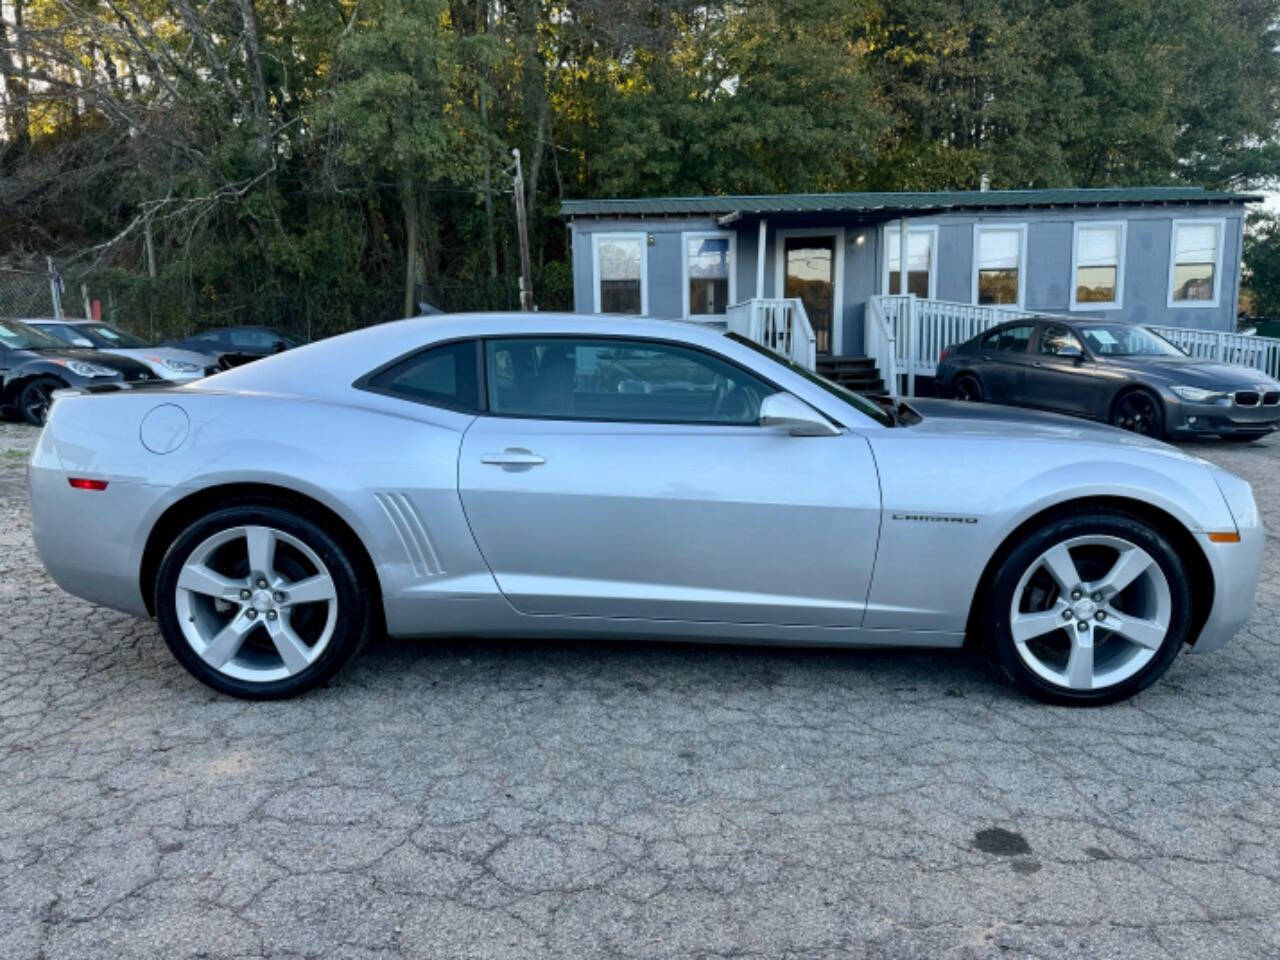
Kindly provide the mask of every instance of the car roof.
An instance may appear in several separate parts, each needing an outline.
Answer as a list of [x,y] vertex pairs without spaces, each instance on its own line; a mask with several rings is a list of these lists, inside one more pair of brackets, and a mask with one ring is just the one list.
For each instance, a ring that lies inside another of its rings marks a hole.
[[359,377],[392,360],[434,343],[477,337],[577,335],[665,339],[712,348],[725,354],[751,350],[726,340],[723,329],[694,321],[563,313],[492,313],[440,314],[386,322],[314,342],[220,374],[210,381],[210,389],[270,389],[309,395],[344,390]]

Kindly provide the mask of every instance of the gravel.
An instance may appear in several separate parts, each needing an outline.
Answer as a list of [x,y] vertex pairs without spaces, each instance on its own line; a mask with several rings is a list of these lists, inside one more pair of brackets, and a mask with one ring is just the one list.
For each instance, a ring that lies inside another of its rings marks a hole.
[[[379,643],[326,689],[288,703],[246,704],[209,692],[174,664],[152,625],[65,596],[45,576],[30,541],[23,463],[36,432],[0,424],[0,896],[0,957],[17,957],[757,957],[761,958],[1262,957],[1280,955],[1280,630],[1280,547],[1272,536],[1254,621],[1221,653],[1183,656],[1157,686],[1123,705],[1082,712],[1028,701],[965,653],[771,650],[758,648],[557,642]],[[1280,530],[1280,437],[1250,447],[1207,443],[1194,450],[1252,479],[1269,526]]]

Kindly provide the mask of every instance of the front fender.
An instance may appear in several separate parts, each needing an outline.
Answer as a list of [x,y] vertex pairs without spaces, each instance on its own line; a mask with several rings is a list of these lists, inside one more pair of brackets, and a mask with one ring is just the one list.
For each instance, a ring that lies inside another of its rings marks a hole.
[[1074,443],[977,435],[908,437],[905,431],[886,431],[872,442],[885,493],[882,532],[865,623],[866,627],[940,631],[964,631],[975,590],[989,559],[1014,530],[1038,513],[1067,503],[1103,497],[1133,501],[1165,511],[1194,535],[1210,530],[1233,530],[1236,526],[1207,465],[1169,450],[1136,448],[1085,441]]

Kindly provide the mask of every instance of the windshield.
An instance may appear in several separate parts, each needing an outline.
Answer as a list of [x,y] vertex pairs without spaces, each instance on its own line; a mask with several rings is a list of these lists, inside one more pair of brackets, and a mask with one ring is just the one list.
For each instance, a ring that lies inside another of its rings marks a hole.
[[1095,354],[1105,356],[1185,356],[1184,352],[1170,342],[1142,327],[1125,324],[1095,324],[1078,326],[1078,331]]
[[11,320],[1,320],[0,325],[0,344],[11,349],[65,349],[66,345],[57,339],[24,323]]
[[816,374],[790,361],[769,349],[734,332],[730,332],[725,335],[734,341],[750,348],[807,380],[862,413],[885,426],[894,426],[896,421],[892,414],[866,398]]
[[151,346],[149,342],[141,338],[106,324],[96,323],[92,324],[76,324],[71,327],[73,331],[90,340],[98,347],[143,348]]

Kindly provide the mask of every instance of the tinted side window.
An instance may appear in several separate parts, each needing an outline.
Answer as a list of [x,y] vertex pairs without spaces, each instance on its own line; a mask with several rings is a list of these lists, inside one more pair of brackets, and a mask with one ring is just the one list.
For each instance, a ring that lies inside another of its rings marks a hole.
[[985,351],[997,351],[1013,353],[1022,353],[1027,351],[1034,329],[1034,324],[1026,324],[1000,328],[986,335],[981,342],[981,348]]
[[230,332],[231,343],[236,347],[270,349],[283,339],[269,330],[255,330],[235,329]]
[[59,339],[60,340],[69,344],[72,343],[75,335],[73,331],[65,325],[55,324],[48,324],[46,325],[41,325],[38,329]]
[[415,354],[372,376],[362,385],[412,401],[473,411],[479,411],[479,388],[475,341],[462,341],[431,348]]
[[486,366],[489,411],[494,414],[569,419],[687,423],[757,424],[762,399],[775,391],[772,387],[732,364],[711,355],[677,345],[656,342],[607,339],[549,338],[486,341]]
[[1048,325],[1043,330],[1039,346],[1039,354],[1044,355],[1057,356],[1064,347],[1074,348],[1083,353],[1080,342],[1072,331],[1061,325]]

